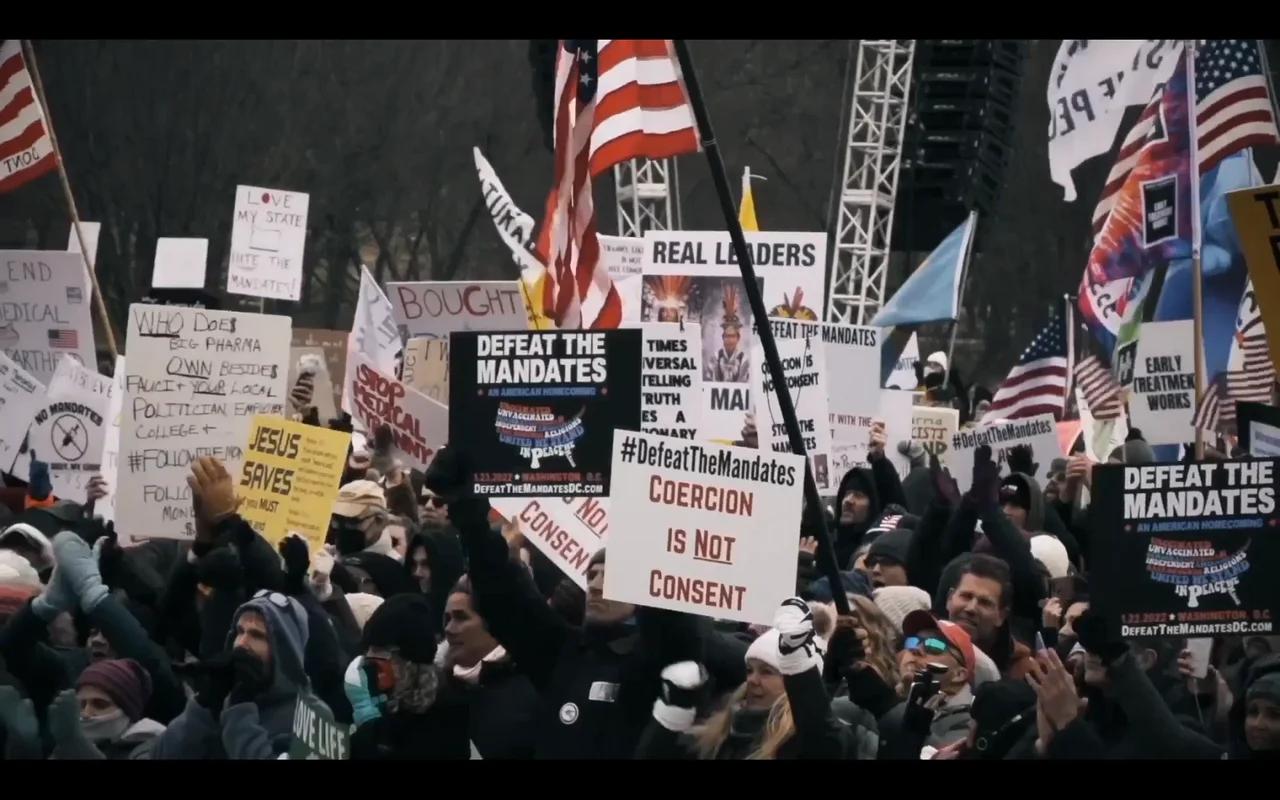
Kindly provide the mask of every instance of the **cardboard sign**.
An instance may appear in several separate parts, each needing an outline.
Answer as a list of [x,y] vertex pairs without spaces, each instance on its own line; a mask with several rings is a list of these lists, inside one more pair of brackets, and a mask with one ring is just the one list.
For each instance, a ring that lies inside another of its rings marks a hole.
[[50,381],[63,355],[72,355],[85,365],[96,366],[95,344],[91,315],[91,298],[87,272],[81,254],[56,251],[0,251],[0,349],[19,366],[43,383]]
[[[328,367],[327,352],[322,347],[292,346],[290,350],[289,370],[286,384],[289,388],[288,410],[291,415],[303,415],[309,407],[316,407],[322,425],[337,415],[337,399],[338,392],[334,378]],[[304,374],[309,375],[310,389],[308,393],[307,381],[299,381]]]
[[1131,466],[1107,465],[1094,468],[1090,516],[1094,539],[1090,585],[1095,604],[1124,638],[1204,637],[1223,635],[1273,635],[1274,615],[1280,614],[1280,584],[1273,578],[1280,566],[1280,539],[1275,535],[1280,519],[1276,504],[1276,485],[1280,472],[1280,459]]
[[86,369],[69,357],[64,357],[50,382],[44,402],[37,408],[28,436],[27,444],[28,454],[48,463],[54,496],[84,502],[89,479],[100,472],[110,408],[115,391],[113,380]]
[[351,434],[285,420],[277,416],[258,415],[253,419],[242,468],[237,477],[237,494],[244,499],[239,514],[271,544],[275,545],[289,533],[297,533],[306,538],[313,552],[324,545],[350,442]]
[[356,377],[352,354],[359,353],[377,369],[390,376],[397,373],[397,362],[401,356],[403,345],[394,317],[394,312],[391,304],[366,267],[362,266],[360,288],[353,320],[353,326],[348,341],[341,401],[342,410],[355,415],[351,404],[350,389]]
[[229,293],[295,301],[300,300],[309,197],[306,193],[239,185],[236,192],[229,261],[227,289]]
[[1243,250],[1268,339],[1271,357],[1276,369],[1280,371],[1280,186],[1273,185],[1240,190],[1226,194],[1228,206]]
[[[827,405],[828,393],[824,377],[826,373],[823,346],[815,337],[811,339],[786,339],[777,341],[778,354],[782,363],[786,385],[795,410],[806,453],[811,463],[819,491],[830,486],[831,431]],[[765,359],[763,346],[757,341],[751,360],[758,375],[753,385],[755,416],[760,448],[777,452],[791,452],[791,446],[772,377]]]
[[308,694],[299,692],[297,697],[289,753],[289,760],[346,760],[350,758],[350,734],[347,726],[337,723],[326,708],[312,700]]
[[[96,266],[96,257],[101,227],[101,223],[81,220],[80,224],[81,232],[86,240],[86,244],[89,250],[88,261],[91,266]],[[69,224],[69,232],[67,252],[81,253],[79,237],[75,229],[75,222]]]
[[28,372],[0,352],[0,464],[4,470],[23,480],[27,479],[27,472],[12,473],[12,465],[26,442],[28,429],[45,397],[46,387]]
[[1237,420],[1241,444],[1251,456],[1260,457],[1280,456],[1280,410],[1274,407],[1256,403],[1238,402],[1237,407]]
[[605,544],[609,525],[609,499],[601,497],[593,498],[546,497],[542,498],[495,498],[491,505],[508,520],[514,520],[519,526],[521,533],[582,589],[587,590],[587,570],[591,557]]
[[622,303],[622,319],[624,323],[633,323],[641,321],[642,305],[641,301],[643,264],[645,249],[644,239],[637,237],[612,236],[599,234],[600,257],[613,281]]
[[203,289],[205,282],[207,264],[208,240],[204,238],[170,238],[162,237],[157,240],[151,288],[184,288]]
[[437,402],[447,406],[449,399],[449,341],[445,339],[414,338],[407,343],[404,357],[402,379],[404,383],[416,389]]
[[1050,414],[1043,414],[1028,418],[995,422],[956,432],[952,437],[951,457],[947,468],[962,492],[972,486],[973,456],[979,446],[988,445],[992,450],[992,457],[1000,468],[1002,475],[1010,474],[1007,465],[1008,457],[1015,446],[1027,445],[1032,448],[1033,461],[1038,465],[1037,474],[1033,476],[1043,488],[1047,480],[1052,460],[1063,455],[1060,449],[1054,417]]
[[426,337],[445,340],[452,331],[495,330],[524,330],[528,328],[528,314],[518,281],[425,281],[427,282],[387,283],[387,291],[402,338]]
[[[112,382],[113,386],[107,413],[106,433],[104,437],[101,464],[101,474],[106,484],[107,495],[94,503],[94,514],[114,522],[117,490],[118,460],[120,445],[120,427],[124,396],[125,356],[117,356]],[[132,536],[126,531],[117,531],[121,546],[128,546]]]
[[614,330],[501,333],[458,332],[451,335],[449,442],[467,443],[474,461],[473,493],[492,496],[608,496],[613,429],[637,430],[640,425],[641,331],[633,329]]
[[905,477],[910,468],[910,461],[897,451],[896,443],[910,437],[913,396],[911,392],[883,390],[880,395],[879,409],[873,413],[851,416],[841,415],[840,426],[836,430],[844,436],[833,438],[829,492],[835,493],[843,477],[850,469],[869,466],[867,454],[871,431],[876,420],[884,422],[887,441],[885,454],[901,476]]
[[712,445],[619,430],[614,434],[612,520],[604,593],[607,599],[724,619],[768,624],[782,601],[794,593],[805,462],[798,455]]
[[911,440],[920,443],[928,454],[934,455],[944,464],[950,464],[947,454],[950,450],[952,439],[959,428],[959,410],[952,408],[918,407],[912,407],[911,430]]
[[354,368],[354,380],[349,390],[353,407],[353,419],[361,423],[371,438],[379,425],[388,425],[392,430],[393,451],[409,467],[425,471],[434,457],[436,451],[446,443],[449,432],[449,413],[447,408],[379,369],[363,355],[356,353],[347,363]]
[[350,332],[324,329],[293,328],[292,348],[306,348],[309,353],[317,348],[323,352],[327,368],[327,373],[332,382],[333,398],[333,407],[341,408],[342,380],[346,373],[345,366]]
[[257,414],[284,414],[286,398],[285,380],[292,321],[288,317],[163,306],[131,305],[127,325],[127,363],[120,443],[122,462],[118,477],[117,525],[138,535],[184,539],[195,536],[190,490],[186,482],[192,462],[203,455],[220,458],[231,475],[239,475],[252,417]]
[[641,428],[643,432],[683,439],[696,439],[701,416],[702,400],[701,333],[697,324],[643,323],[641,327],[644,345],[641,376],[642,408]]
[[1146,441],[1151,444],[1182,444],[1193,440],[1195,436],[1192,423],[1196,402],[1195,383],[1193,320],[1143,323],[1138,343],[1132,390],[1129,400],[1130,426],[1141,430]]

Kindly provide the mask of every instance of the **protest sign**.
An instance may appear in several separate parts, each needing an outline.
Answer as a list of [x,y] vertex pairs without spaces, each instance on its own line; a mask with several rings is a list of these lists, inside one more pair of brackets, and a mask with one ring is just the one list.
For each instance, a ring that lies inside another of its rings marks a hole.
[[[778,355],[782,363],[786,383],[794,408],[807,455],[820,491],[828,488],[830,481],[831,426],[828,415],[824,352],[821,342],[814,339],[784,339],[777,341]],[[752,357],[752,363],[757,375],[753,383],[755,418],[760,449],[776,452],[791,452],[791,445],[771,374],[765,358],[763,346],[757,341]]]
[[[739,439],[751,401],[753,332],[754,318],[747,299],[729,234],[721,231],[649,231],[645,232],[641,320],[673,323],[680,319],[701,324],[703,340],[704,410],[700,435],[705,439],[729,443]],[[819,233],[783,232],[747,232],[746,238],[765,305],[771,317],[816,320],[821,316],[825,277],[826,235]]]
[[[120,444],[120,427],[124,396],[125,356],[117,356],[112,380],[113,388],[108,407],[101,462],[101,474],[106,485],[106,496],[96,501],[94,505],[94,514],[102,517],[108,521],[115,521],[115,503],[117,491],[118,459]],[[121,546],[127,546],[131,538],[128,531],[117,531]]]
[[362,425],[371,439],[378,426],[388,425],[392,433],[392,451],[410,467],[425,471],[434,457],[436,451],[446,443],[449,432],[449,415],[448,408],[382,371],[360,353],[354,353],[348,361],[354,372],[353,383],[348,392],[352,398],[353,418]]
[[121,466],[117,490],[117,524],[123,529],[155,537],[185,539],[195,536],[190,490],[186,482],[192,462],[203,455],[219,458],[232,476],[239,474],[252,416],[285,413],[285,384],[291,322],[288,317],[175,307],[132,304],[127,322],[127,359],[120,437]]
[[910,440],[921,443],[927,454],[935,455],[943,464],[951,463],[947,456],[950,449],[952,438],[959,428],[959,411],[953,408],[933,407],[918,407],[912,407],[911,430]]
[[1272,635],[1275,614],[1280,614],[1280,585],[1273,577],[1280,568],[1280,539],[1274,534],[1280,521],[1276,506],[1277,458],[1220,462],[1137,465],[1101,465],[1093,470],[1090,518],[1094,538],[1090,577],[1091,597],[1099,610],[1123,638],[1202,637],[1220,635]]
[[362,266],[360,289],[354,314],[352,330],[348,340],[341,401],[341,410],[354,414],[351,404],[350,389],[355,379],[352,353],[360,353],[377,369],[388,375],[396,374],[398,361],[402,353],[403,342],[394,319],[394,311],[391,304],[366,267]]
[[205,282],[207,264],[208,240],[204,238],[172,238],[162,237],[157,239],[151,288],[182,288],[203,289]]
[[920,358],[917,335],[913,331],[903,351],[896,361],[884,385],[887,389],[912,390],[917,388],[919,382],[916,374],[915,367]]
[[1009,473],[1007,465],[1008,457],[1014,447],[1024,445],[1032,447],[1033,461],[1038,464],[1037,474],[1033,476],[1043,487],[1046,483],[1052,460],[1061,456],[1055,420],[1050,413],[1022,419],[1000,421],[957,432],[951,438],[951,456],[947,468],[962,492],[972,485],[973,457],[978,447],[986,445],[991,447],[992,457],[1005,476]]
[[[108,421],[108,415],[115,389],[113,380],[85,368],[70,357],[64,357],[53,375],[42,403],[38,406],[28,434],[26,454],[49,464],[51,483],[55,497],[84,502],[89,478],[100,472]],[[27,458],[19,460],[30,466]]]
[[1280,370],[1280,186],[1274,185],[1240,190],[1227,194],[1227,201],[1254,288],[1254,294],[1267,332],[1271,359],[1277,370]]
[[886,445],[885,454],[901,476],[905,477],[910,469],[910,461],[897,450],[896,443],[910,438],[913,401],[913,394],[908,391],[885,390],[880,392],[879,407],[874,413],[854,415],[833,415],[840,424],[834,429],[839,436],[833,436],[829,491],[834,492],[847,471],[856,467],[868,467],[867,453],[871,432],[876,420],[882,421],[885,426]]
[[491,330],[526,330],[529,326],[528,314],[518,281],[425,281],[387,284],[387,293],[403,338],[423,337],[446,340],[452,331]]
[[492,496],[599,496],[608,494],[613,429],[639,430],[641,417],[641,331],[633,329],[614,330],[501,333],[458,332],[451,335],[449,441],[468,443],[475,472],[472,492]]
[[91,313],[91,301],[88,275],[81,254],[56,251],[0,251],[0,349],[17,364],[42,383],[50,381],[63,355],[72,354],[84,365],[97,365]]
[[[91,266],[95,266],[101,227],[101,222],[80,220],[79,225],[89,250],[88,261]],[[69,232],[67,252],[81,253],[79,237],[77,236],[75,223],[73,221],[69,227]]]
[[609,499],[602,497],[545,497],[541,498],[494,498],[491,505],[507,519],[518,524],[521,533],[582,589],[587,590],[587,570],[591,557],[604,545],[609,525]]
[[350,734],[347,726],[337,723],[329,711],[306,692],[298,692],[292,728],[292,734],[288,754],[290,760],[346,760],[350,758]]
[[644,238],[613,236],[599,234],[600,257],[614,283],[622,304],[622,319],[624,323],[635,323],[641,321],[641,300],[643,263],[645,250]]
[[695,324],[642,323],[644,345],[641,376],[642,408],[641,431],[685,439],[697,439],[702,407],[701,336],[699,326]]
[[253,420],[245,452],[243,467],[236,477],[238,486],[237,495],[244,499],[239,514],[273,546],[290,533],[297,533],[306,538],[313,553],[323,547],[328,530],[332,507],[337,495],[350,443],[350,434],[287,420],[277,416],[257,415]]
[[443,405],[447,405],[449,398],[449,339],[414,338],[406,344],[402,376],[403,382]]
[[4,471],[8,471],[23,480],[27,479],[26,469],[20,473],[12,473],[12,469],[15,459],[26,444],[28,429],[45,397],[46,387],[33,376],[0,352],[0,462]]
[[604,596],[612,600],[751,623],[770,623],[780,602],[795,593],[795,574],[805,463],[799,455],[691,442],[618,429],[614,435],[612,515],[609,543],[609,568],[605,573]]
[[1280,409],[1258,403],[1238,402],[1236,406],[1236,413],[1240,443],[1250,455],[1257,457],[1280,456]]
[[238,185],[236,191],[229,260],[227,292],[235,294],[296,301],[300,299],[309,201],[307,193]]
[[843,430],[846,416],[877,416],[881,402],[881,391],[878,380],[884,330],[875,327],[771,318],[770,324],[776,340],[807,338],[820,334],[825,367],[824,379],[834,440],[843,441],[865,440],[860,431]]
[[1142,324],[1133,373],[1132,393],[1129,400],[1130,426],[1141,430],[1146,441],[1151,444],[1183,444],[1195,438],[1192,422],[1196,401],[1194,355],[1194,331],[1191,319],[1166,322],[1147,322]]
[[341,405],[342,381],[346,373],[345,366],[350,332],[324,329],[294,328],[292,334],[292,345],[293,349],[304,348],[311,352],[318,348],[323,354],[327,368],[326,372],[332,382],[333,406],[338,409]]
[[289,388],[288,409],[290,414],[303,415],[309,407],[315,407],[322,424],[338,416],[336,400],[337,391],[334,379],[329,369],[326,350],[317,346],[292,346],[290,350],[289,370],[286,384]]

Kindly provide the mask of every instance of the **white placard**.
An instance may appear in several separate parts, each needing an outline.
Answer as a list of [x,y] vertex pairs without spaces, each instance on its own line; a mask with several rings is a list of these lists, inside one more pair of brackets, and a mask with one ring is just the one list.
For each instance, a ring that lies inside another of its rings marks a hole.
[[[815,339],[781,339],[776,342],[787,385],[819,491],[827,489],[832,481],[829,460],[831,449],[831,431],[828,410],[824,347]],[[772,377],[765,359],[763,346],[757,341],[752,358],[753,369],[756,373],[752,388],[754,393],[753,404],[760,448],[777,452],[791,452],[791,446]]]
[[918,386],[918,380],[915,370],[915,365],[920,359],[917,335],[913,331],[903,351],[895,363],[894,367],[885,383],[885,388],[912,391]]
[[295,301],[300,299],[309,202],[308,193],[239,185],[236,190],[229,262],[227,291],[236,294]]
[[112,379],[86,369],[69,357],[63,357],[49,384],[44,401],[37,408],[29,430],[27,455],[48,463],[54,496],[84,503],[89,478],[100,472],[109,410],[115,390]]
[[641,382],[642,431],[682,439],[697,439],[702,409],[701,329],[697,324],[643,323],[641,327],[643,335]]
[[28,429],[46,394],[46,387],[28,372],[0,352],[0,467],[23,480],[27,480],[27,472],[13,473],[12,468],[26,437]]
[[635,323],[641,321],[641,307],[642,277],[645,248],[644,238],[612,236],[598,234],[601,258],[613,280],[622,304],[622,319],[624,323]]
[[517,522],[521,533],[582,589],[587,589],[587,570],[590,559],[605,544],[609,525],[609,499],[605,497],[567,498],[545,497],[541,498],[493,498],[490,503],[504,518]]
[[382,372],[389,375],[395,375],[397,359],[403,351],[403,345],[395,320],[393,306],[379,287],[367,268],[362,266],[360,288],[353,320],[352,332],[348,340],[348,349],[341,399],[342,411],[353,413],[350,396],[350,388],[355,376],[354,353],[360,353]]
[[949,453],[953,437],[959,428],[959,411],[953,408],[916,406],[912,408],[911,427],[911,441],[919,442],[927,454],[936,456],[943,465],[950,464]]
[[447,340],[449,333],[456,331],[496,331],[529,329],[528,314],[519,283],[514,281],[436,281],[387,283],[387,292],[402,338],[422,337]]
[[160,237],[157,241],[151,288],[185,288],[204,289],[207,269],[208,240],[204,238],[178,238]]
[[219,457],[233,476],[239,473],[254,414],[285,414],[287,365],[291,339],[290,317],[136,304],[131,306],[127,323],[127,362],[124,405],[121,420],[117,522],[122,528],[154,537],[188,539],[194,536],[191,497],[186,481],[191,463],[201,456]]
[[[82,220],[80,222],[81,232],[85,239],[90,252],[88,259],[90,265],[96,267],[96,258],[101,227],[101,223]],[[70,224],[67,251],[77,253],[81,252],[79,239],[74,222]]]
[[1062,456],[1054,418],[1050,413],[1028,418],[996,422],[957,432],[952,438],[951,456],[948,469],[962,492],[968,490],[972,484],[973,460],[974,451],[983,444],[992,447],[992,457],[1000,467],[1002,476],[1009,473],[1007,465],[1008,457],[1013,448],[1020,445],[1032,446],[1033,461],[1040,466],[1034,477],[1043,488],[1047,480],[1051,461]]
[[776,340],[808,339],[820,333],[825,367],[824,380],[831,419],[833,442],[865,441],[862,430],[852,430],[852,417],[878,416],[882,400],[878,379],[884,329],[874,327],[770,318],[770,324]]
[[[108,521],[115,521],[115,503],[117,494],[118,460],[120,445],[120,426],[124,395],[125,356],[117,356],[112,382],[114,386],[107,414],[107,424],[101,460],[101,473],[106,485],[107,495],[94,503],[94,514]],[[129,531],[117,531],[121,546],[127,546],[130,540]]]
[[1141,430],[1145,440],[1152,445],[1186,443],[1194,440],[1195,434],[1192,424],[1195,406],[1194,325],[1192,319],[1164,322],[1148,322],[1141,325],[1131,395],[1129,399],[1130,426]]
[[910,471],[910,460],[898,452],[896,445],[898,441],[909,440],[913,398],[913,393],[908,391],[883,390],[880,394],[879,405],[873,414],[847,415],[836,429],[841,437],[833,437],[830,493],[835,492],[844,476],[850,469],[869,466],[867,453],[871,431],[876,420],[884,421],[886,440],[885,454],[902,478]]
[[81,254],[58,251],[0,251],[0,349],[16,363],[44,384],[51,379],[63,355],[71,354],[90,367],[97,365],[91,313],[91,296],[87,274]]
[[403,459],[406,466],[425,471],[433,459],[436,451],[448,441],[448,408],[376,368],[373,362],[358,352],[349,357],[348,363],[353,369],[353,384],[345,388],[352,396],[353,416],[372,437],[377,427],[385,423],[391,427],[394,453]]
[[804,460],[798,455],[706,444],[619,430],[614,433],[611,508],[617,512],[611,522],[603,596],[612,600],[751,623],[770,623],[780,603],[794,593],[804,474]]

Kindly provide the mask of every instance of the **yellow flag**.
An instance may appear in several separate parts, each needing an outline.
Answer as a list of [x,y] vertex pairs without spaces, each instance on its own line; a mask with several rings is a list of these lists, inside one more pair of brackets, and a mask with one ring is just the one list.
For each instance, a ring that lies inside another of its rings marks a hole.
[[744,231],[760,231],[756,215],[750,183],[749,167],[744,169],[742,184],[742,199],[739,214],[740,225]]
[[542,299],[546,275],[546,268],[533,267],[524,269],[521,279],[522,298],[529,316],[529,329],[534,330],[556,330],[555,321],[544,313],[542,306]]

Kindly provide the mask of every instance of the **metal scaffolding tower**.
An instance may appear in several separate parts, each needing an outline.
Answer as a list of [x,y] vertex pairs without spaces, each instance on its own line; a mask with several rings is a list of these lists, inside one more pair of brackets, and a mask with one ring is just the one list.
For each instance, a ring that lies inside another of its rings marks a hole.
[[618,235],[628,237],[642,237],[645,230],[677,230],[682,228],[678,190],[678,172],[675,159],[652,160],[636,159],[614,166],[618,223]]
[[914,48],[914,40],[864,40],[859,42],[852,96],[841,193],[829,277],[827,320],[867,324],[883,303],[889,261],[894,207],[908,106]]

